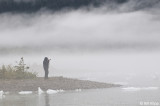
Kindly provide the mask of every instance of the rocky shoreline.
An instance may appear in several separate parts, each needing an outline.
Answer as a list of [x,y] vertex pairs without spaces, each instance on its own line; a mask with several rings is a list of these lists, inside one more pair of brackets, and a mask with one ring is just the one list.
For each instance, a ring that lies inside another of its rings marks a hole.
[[117,84],[103,83],[97,82],[85,80],[81,80],[68,78],[60,77],[52,77],[46,80],[44,78],[40,77],[33,79],[17,80],[0,80],[0,90],[12,92],[27,91],[37,91],[38,87],[39,87],[46,91],[48,89],[58,90],[60,89],[67,90],[84,89],[90,89],[107,88],[115,87],[119,87],[122,86]]

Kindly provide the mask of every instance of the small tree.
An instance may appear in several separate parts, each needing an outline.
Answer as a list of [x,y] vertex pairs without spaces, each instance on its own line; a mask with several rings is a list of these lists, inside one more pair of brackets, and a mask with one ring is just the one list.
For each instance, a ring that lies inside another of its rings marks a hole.
[[25,75],[28,69],[29,69],[28,65],[27,67],[25,63],[24,65],[24,61],[23,57],[22,57],[19,62],[18,65],[14,66],[15,68],[16,74],[17,72],[17,77],[21,79],[26,77],[26,75]]
[[15,69],[18,73],[18,71],[23,72],[27,71],[29,69],[28,65],[27,67],[25,63],[24,65],[24,61],[23,56],[16,67],[15,65]]

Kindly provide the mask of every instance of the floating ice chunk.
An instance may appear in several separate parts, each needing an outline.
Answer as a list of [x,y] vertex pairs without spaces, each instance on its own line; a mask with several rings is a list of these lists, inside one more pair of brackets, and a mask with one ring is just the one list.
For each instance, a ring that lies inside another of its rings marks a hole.
[[19,92],[19,94],[32,94],[34,92],[30,91],[23,91]]
[[125,87],[127,88],[122,88],[123,90],[128,91],[137,91],[142,90],[140,88],[136,87]]
[[78,92],[83,91],[81,89],[77,89],[74,91]]
[[56,90],[49,89],[45,92],[48,94],[52,94],[57,93],[59,92]]
[[0,91],[0,99],[4,98],[5,96],[3,91]]
[[146,87],[142,88],[142,90],[156,90],[160,88],[158,87]]
[[146,90],[156,90],[160,88],[158,87],[125,87],[127,88],[122,88],[123,90],[128,91],[133,91]]
[[0,96],[3,96],[4,92],[2,91],[0,91]]
[[38,93],[39,95],[45,92],[39,87],[38,88]]
[[55,91],[59,92],[64,92],[64,90],[62,89],[60,89]]

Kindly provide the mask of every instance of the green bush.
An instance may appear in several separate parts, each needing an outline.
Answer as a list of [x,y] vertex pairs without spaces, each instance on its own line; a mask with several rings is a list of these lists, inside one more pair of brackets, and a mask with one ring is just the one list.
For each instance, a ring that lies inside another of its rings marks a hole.
[[6,67],[6,65],[2,65],[0,68],[0,79],[29,79],[36,78],[37,77],[37,73],[33,72],[30,72],[28,71],[29,67],[24,64],[24,60],[23,57],[22,57],[19,62],[16,66],[7,65]]

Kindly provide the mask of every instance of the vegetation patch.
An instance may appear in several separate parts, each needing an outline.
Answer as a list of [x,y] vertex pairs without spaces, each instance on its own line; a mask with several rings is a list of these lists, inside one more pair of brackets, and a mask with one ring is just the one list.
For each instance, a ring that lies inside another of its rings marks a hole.
[[32,79],[37,77],[37,73],[35,72],[30,72],[28,71],[29,69],[28,65],[27,67],[26,64],[24,62],[23,56],[18,63],[16,63],[18,64],[14,66],[10,65],[2,65],[0,68],[0,79]]

